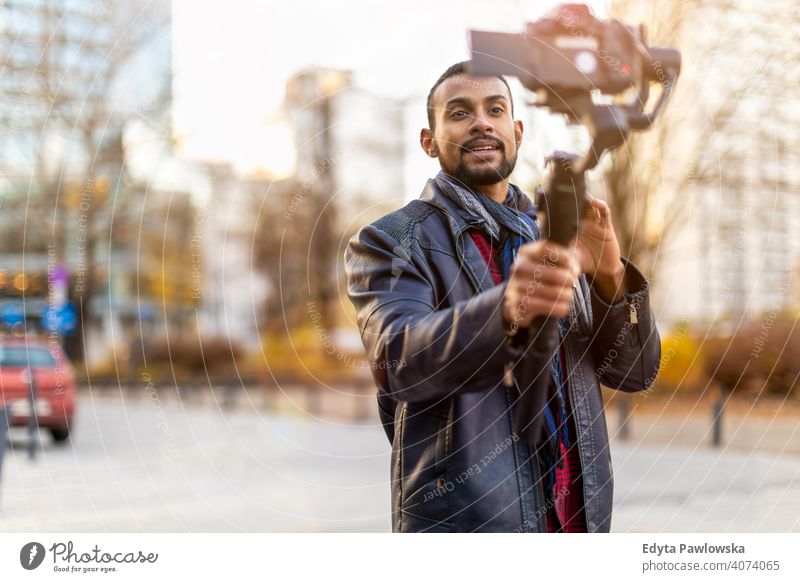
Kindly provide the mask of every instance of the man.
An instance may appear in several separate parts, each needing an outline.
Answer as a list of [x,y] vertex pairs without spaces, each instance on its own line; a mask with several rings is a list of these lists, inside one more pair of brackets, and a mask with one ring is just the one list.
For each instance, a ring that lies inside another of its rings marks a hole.
[[[350,240],[345,256],[349,296],[357,311],[358,326],[378,386],[379,415],[391,443],[392,525],[395,532],[452,531],[467,532],[610,531],[613,478],[600,384],[628,392],[644,390],[656,375],[660,358],[659,338],[650,312],[647,281],[633,265],[622,258],[606,204],[591,199],[580,237],[571,249],[540,240],[532,201],[509,181],[523,134],[523,123],[513,119],[512,95],[503,77],[473,77],[460,63],[448,68],[432,88],[428,98],[429,128],[421,130],[420,144],[427,155],[438,159],[442,171],[426,185],[420,198],[363,228]],[[545,411],[547,443],[532,448],[512,431],[520,384],[511,369],[520,358],[533,358],[534,368],[554,376]],[[556,353],[544,354],[524,349],[524,334],[536,334],[537,316],[560,317],[562,340]]]

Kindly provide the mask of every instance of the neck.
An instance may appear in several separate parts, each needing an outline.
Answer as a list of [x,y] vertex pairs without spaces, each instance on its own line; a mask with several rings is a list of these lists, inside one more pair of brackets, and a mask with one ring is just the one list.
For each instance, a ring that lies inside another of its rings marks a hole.
[[509,186],[509,180],[507,178],[499,182],[492,184],[477,186],[474,187],[475,190],[490,198],[499,204],[503,204],[507,198]]

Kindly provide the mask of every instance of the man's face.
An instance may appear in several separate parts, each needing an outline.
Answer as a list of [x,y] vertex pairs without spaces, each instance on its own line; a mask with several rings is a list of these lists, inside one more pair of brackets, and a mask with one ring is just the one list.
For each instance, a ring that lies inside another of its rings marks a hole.
[[435,125],[433,130],[423,129],[421,133],[421,145],[428,155],[438,158],[443,171],[470,186],[490,185],[506,179],[512,172],[516,162],[518,146],[522,137],[522,124],[513,120],[511,112],[511,97],[506,86],[499,78],[457,75],[444,81],[436,90],[433,96]]

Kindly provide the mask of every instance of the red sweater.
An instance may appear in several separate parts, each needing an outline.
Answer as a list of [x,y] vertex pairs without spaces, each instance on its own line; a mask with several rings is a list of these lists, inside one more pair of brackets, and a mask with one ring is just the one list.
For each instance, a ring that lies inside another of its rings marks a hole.
[[[570,445],[569,449],[565,450],[563,442],[559,443],[564,460],[562,467],[556,469],[556,482],[551,493],[555,506],[547,512],[547,522],[548,532],[578,533],[587,531],[584,508],[582,475],[575,427],[568,397],[567,400],[567,427]],[[487,264],[496,285],[503,281],[503,275],[498,262],[499,247],[493,244],[489,236],[482,229],[470,229],[469,233]],[[564,369],[566,359],[561,349],[562,376],[568,379],[568,370]],[[559,419],[558,404],[553,409],[554,418]]]

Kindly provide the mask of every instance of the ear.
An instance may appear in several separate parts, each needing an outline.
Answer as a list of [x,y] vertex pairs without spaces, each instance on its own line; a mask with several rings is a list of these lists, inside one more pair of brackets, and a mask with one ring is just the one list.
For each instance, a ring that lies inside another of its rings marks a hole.
[[515,141],[518,148],[521,144],[523,133],[524,128],[521,120],[514,120],[514,129]]
[[429,157],[434,158],[438,157],[439,152],[434,140],[432,131],[427,128],[423,128],[420,132],[420,144],[422,148]]

